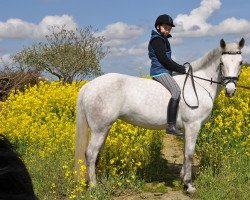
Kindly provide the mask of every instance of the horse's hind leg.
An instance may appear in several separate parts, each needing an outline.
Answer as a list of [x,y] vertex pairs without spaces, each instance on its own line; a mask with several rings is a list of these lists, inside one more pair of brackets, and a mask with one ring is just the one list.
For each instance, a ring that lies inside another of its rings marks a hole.
[[197,136],[201,126],[200,123],[196,122],[193,122],[195,123],[185,125],[185,144],[184,161],[181,172],[181,178],[183,178],[183,183],[184,181],[185,186],[187,186],[187,192],[191,194],[195,192],[196,190],[192,182],[192,164],[195,147]]
[[88,170],[89,182],[90,187],[94,187],[96,184],[96,179],[95,166],[98,154],[100,151],[106,139],[108,130],[104,131],[92,131],[91,136],[91,138],[86,152],[87,170]]

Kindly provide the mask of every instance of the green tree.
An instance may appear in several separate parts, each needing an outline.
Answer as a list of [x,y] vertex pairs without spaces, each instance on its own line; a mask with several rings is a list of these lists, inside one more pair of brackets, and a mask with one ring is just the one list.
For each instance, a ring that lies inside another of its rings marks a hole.
[[56,26],[52,26],[50,29],[50,34],[46,35],[46,39],[45,42],[40,42],[32,45],[32,46],[25,48],[12,57],[14,61],[18,64],[20,68],[30,69],[34,69],[41,72],[47,72],[55,76],[60,80],[71,83],[74,80],[80,79],[89,76],[97,76],[102,74],[100,60],[106,56],[108,52],[108,48],[103,46],[105,38],[101,36],[97,36],[95,31],[93,31],[91,26],[80,29],[73,30],[69,30],[65,29],[65,26],[60,27]]

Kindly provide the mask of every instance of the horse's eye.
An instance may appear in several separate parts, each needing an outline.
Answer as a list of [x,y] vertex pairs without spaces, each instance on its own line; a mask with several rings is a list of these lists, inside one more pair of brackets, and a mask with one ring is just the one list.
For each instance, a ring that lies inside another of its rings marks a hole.
[[241,61],[240,64],[241,65],[244,63]]

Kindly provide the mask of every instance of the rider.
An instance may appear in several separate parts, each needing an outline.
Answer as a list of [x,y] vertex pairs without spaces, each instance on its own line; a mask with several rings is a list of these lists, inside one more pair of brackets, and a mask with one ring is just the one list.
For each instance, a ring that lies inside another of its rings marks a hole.
[[172,134],[179,136],[183,136],[182,132],[176,128],[176,123],[177,113],[180,97],[181,91],[178,85],[171,75],[173,71],[185,74],[186,70],[184,66],[178,64],[171,59],[171,48],[169,43],[168,38],[172,37],[170,34],[171,29],[175,26],[172,19],[169,15],[163,14],[158,17],[155,22],[155,27],[156,31],[152,29],[151,38],[148,46],[149,56],[151,60],[151,65],[150,74],[153,79],[161,83],[164,87],[168,89],[171,94],[171,98],[168,105],[167,114],[167,127],[166,132]]

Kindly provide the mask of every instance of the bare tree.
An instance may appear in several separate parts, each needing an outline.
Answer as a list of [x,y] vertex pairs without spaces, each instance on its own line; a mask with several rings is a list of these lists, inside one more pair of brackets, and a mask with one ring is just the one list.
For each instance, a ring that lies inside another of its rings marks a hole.
[[108,52],[108,47],[104,48],[103,45],[105,38],[101,36],[96,36],[96,32],[92,31],[92,27],[86,27],[82,29],[70,30],[65,29],[65,26],[60,27],[56,26],[52,26],[50,29],[52,34],[46,35],[46,41],[35,44],[34,43],[31,47],[25,48],[20,52],[13,56],[12,59],[22,68],[30,68],[35,69],[39,71],[45,71],[55,76],[60,80],[71,83],[75,79],[80,79],[89,76],[96,76],[102,74],[100,63],[100,60],[105,57]]
[[38,71],[32,70],[23,70],[19,68],[17,68],[11,63],[4,63],[1,58],[0,61],[0,101],[6,100],[9,94],[12,90],[18,90],[23,91],[25,87],[32,86],[38,83],[40,79],[39,78],[40,75]]

